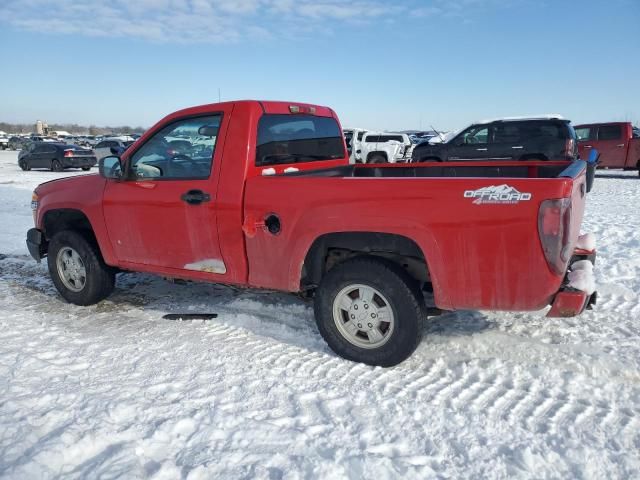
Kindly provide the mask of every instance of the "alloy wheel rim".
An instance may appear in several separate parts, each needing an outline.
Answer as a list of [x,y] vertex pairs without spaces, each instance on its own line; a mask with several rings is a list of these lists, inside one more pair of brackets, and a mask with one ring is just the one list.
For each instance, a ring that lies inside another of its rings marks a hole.
[[366,349],[378,348],[386,344],[392,335],[395,327],[395,317],[390,303],[383,294],[373,287],[362,284],[354,284],[343,288],[336,296],[333,303],[333,319],[340,334],[353,345]]
[[79,292],[83,290],[86,284],[86,269],[83,261],[79,254],[72,247],[64,247],[57,253],[56,264],[59,276],[59,277],[66,288],[74,292]]

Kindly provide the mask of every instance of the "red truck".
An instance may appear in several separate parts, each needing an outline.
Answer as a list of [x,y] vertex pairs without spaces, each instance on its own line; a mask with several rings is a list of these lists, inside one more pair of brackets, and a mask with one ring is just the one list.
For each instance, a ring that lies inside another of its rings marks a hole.
[[583,124],[574,127],[578,138],[578,148],[581,159],[588,159],[591,149],[596,149],[600,155],[598,167],[640,171],[640,131],[632,126],[630,122],[613,122],[611,123]]
[[56,180],[39,185],[33,193],[34,228],[27,232],[27,247],[37,261],[47,256],[50,275],[61,295],[72,304],[89,305],[104,299],[114,290],[115,274],[120,271],[148,272],[168,277],[303,293],[313,298],[317,327],[333,351],[346,358],[374,365],[392,366],[406,359],[420,342],[422,321],[427,314],[423,292],[432,291],[436,307],[442,310],[467,309],[529,311],[551,306],[548,316],[577,316],[595,301],[593,274],[594,246],[579,236],[588,188],[584,161],[474,162],[425,163],[417,165],[350,165],[338,118],[331,108],[306,104],[264,101],[236,101],[201,106],[178,111],[161,120],[123,154],[100,159],[98,174]]

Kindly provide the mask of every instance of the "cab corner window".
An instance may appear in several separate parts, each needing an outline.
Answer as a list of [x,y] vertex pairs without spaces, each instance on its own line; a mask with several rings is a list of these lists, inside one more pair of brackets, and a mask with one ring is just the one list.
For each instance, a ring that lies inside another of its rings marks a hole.
[[175,121],[162,129],[155,134],[131,156],[131,177],[137,179],[151,178],[166,179],[206,179],[210,175],[217,136],[221,121],[221,115],[208,115]]

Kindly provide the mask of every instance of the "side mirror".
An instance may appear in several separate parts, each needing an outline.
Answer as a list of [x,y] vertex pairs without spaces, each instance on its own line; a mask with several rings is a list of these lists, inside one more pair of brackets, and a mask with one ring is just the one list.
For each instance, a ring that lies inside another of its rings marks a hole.
[[121,179],[123,175],[123,168],[120,157],[114,156],[108,156],[99,160],[99,173],[102,177],[106,178],[117,179]]
[[198,133],[200,136],[212,137],[216,137],[218,135],[219,127],[217,126],[208,125],[204,125],[200,127],[199,126]]

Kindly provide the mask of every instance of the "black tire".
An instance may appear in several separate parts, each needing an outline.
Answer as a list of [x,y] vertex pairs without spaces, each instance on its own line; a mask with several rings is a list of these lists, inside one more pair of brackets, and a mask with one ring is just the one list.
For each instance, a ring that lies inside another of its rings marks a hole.
[[24,171],[30,171],[31,169],[27,161],[23,160],[20,160],[19,163],[19,167]]
[[372,164],[380,164],[387,163],[387,162],[386,158],[382,155],[377,154],[370,156],[367,163]]
[[80,168],[84,171],[89,171],[91,167],[85,166],[86,167],[82,167]]
[[[421,326],[427,314],[423,296],[416,281],[409,276],[400,266],[384,259],[372,257],[357,257],[336,266],[327,273],[316,291],[314,308],[316,321],[319,331],[331,349],[340,356],[349,360],[377,366],[390,367],[401,363],[413,353],[421,340]],[[394,316],[394,328],[386,343],[376,348],[366,348],[360,347],[351,342],[339,330],[334,319],[333,311],[334,301],[341,291],[348,286],[358,284],[372,287],[386,297]]]
[[[47,259],[50,275],[55,286],[63,298],[71,303],[82,306],[95,304],[109,296],[115,287],[115,270],[105,264],[97,246],[93,240],[89,240],[85,235],[74,231],[66,230],[55,234],[49,243]],[[68,247],[76,251],[82,260],[86,273],[86,281],[81,291],[74,291],[66,287],[57,267],[57,258],[60,250]]]
[[61,172],[65,169],[64,168],[62,164],[59,160],[55,159],[51,161],[51,171],[60,172]]

